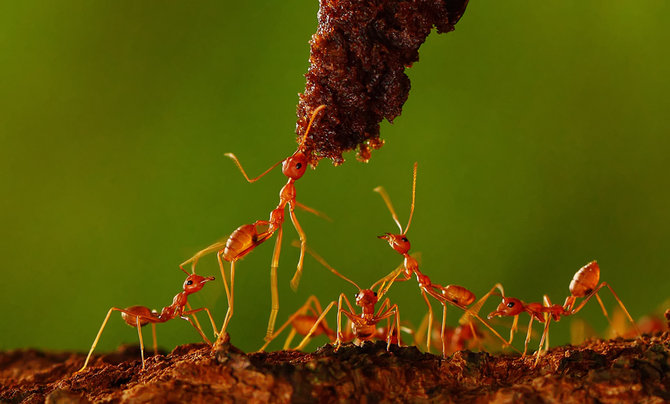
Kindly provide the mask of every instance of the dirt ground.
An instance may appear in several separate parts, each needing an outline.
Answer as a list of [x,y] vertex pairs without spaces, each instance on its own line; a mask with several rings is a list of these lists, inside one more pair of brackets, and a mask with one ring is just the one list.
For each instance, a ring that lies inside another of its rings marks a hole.
[[285,351],[246,354],[231,346],[212,348],[204,344],[190,344],[177,347],[172,352],[149,357],[146,362],[147,368],[142,371],[138,347],[126,346],[111,354],[96,355],[86,371],[75,373],[85,360],[82,353],[56,353],[27,349],[0,353],[0,403],[157,402],[389,402],[393,401],[426,402],[636,402],[659,403],[670,401],[670,333],[664,332],[633,339],[591,340],[579,346],[568,345],[554,348],[547,352],[535,367],[533,357],[522,358],[517,354],[460,351],[447,358],[421,352],[414,347],[398,347],[393,344],[388,352],[385,343],[367,343],[362,346],[346,345],[336,352],[329,344],[312,353]]

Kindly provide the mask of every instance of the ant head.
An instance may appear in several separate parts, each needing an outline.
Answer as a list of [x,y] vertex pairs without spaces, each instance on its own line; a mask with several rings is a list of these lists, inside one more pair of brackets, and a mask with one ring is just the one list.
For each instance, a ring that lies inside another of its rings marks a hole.
[[520,314],[523,310],[524,306],[523,302],[516,298],[504,297],[499,305],[495,311],[491,313],[486,317],[490,319],[496,316],[514,316]]
[[396,234],[386,233],[383,235],[378,237],[378,238],[386,240],[392,248],[401,254],[405,254],[411,249],[411,245],[407,237],[403,234]]
[[355,295],[356,301],[356,305],[360,307],[365,307],[374,306],[378,301],[378,294],[370,289],[364,289]]
[[306,170],[308,162],[307,156],[301,151],[296,151],[293,155],[284,160],[282,164],[282,172],[285,176],[290,178],[296,180],[302,177]]
[[206,282],[211,281],[215,279],[214,277],[203,277],[199,275],[195,274],[190,274],[186,279],[183,285],[183,289],[187,294],[191,294],[197,292],[202,289],[202,288]]

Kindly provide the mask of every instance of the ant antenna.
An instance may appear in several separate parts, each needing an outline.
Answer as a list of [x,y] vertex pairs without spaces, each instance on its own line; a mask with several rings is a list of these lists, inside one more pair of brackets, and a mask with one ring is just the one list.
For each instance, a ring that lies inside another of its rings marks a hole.
[[414,211],[415,203],[416,185],[417,171],[418,162],[414,162],[413,177],[412,196],[412,200],[410,214],[409,218],[408,223],[403,234],[403,235],[406,234],[410,226],[412,219]]
[[254,178],[249,178],[249,177],[243,168],[237,157],[232,153],[225,153],[225,156],[231,158],[235,163],[245,178],[249,183],[251,183],[255,182],[271,171],[281,163],[285,160],[281,160],[273,165],[268,169],[264,172],[258,176]]
[[[310,255],[333,273],[339,277],[349,282],[355,286],[359,291],[363,290],[353,281],[341,274],[327,263],[324,259],[308,246],[306,246],[306,250]],[[298,247],[300,244],[295,239],[292,243],[292,245]]]
[[309,133],[312,125],[318,113],[322,110],[326,108],[326,107],[327,106],[322,104],[313,111],[311,116],[310,121],[304,135],[303,136],[299,143],[299,149],[302,148]]
[[[185,270],[182,266],[181,264],[179,267],[184,273],[185,273],[190,276],[192,274],[189,274],[189,272]],[[194,271],[193,273],[195,273]]]
[[379,280],[373,284],[370,288],[372,291],[378,283],[383,282],[378,292],[378,298],[381,299],[381,297],[387,293],[391,286],[395,281],[395,280],[400,274],[404,268],[404,266],[400,266],[393,271],[388,275]]
[[418,164],[416,161],[414,164],[413,178],[412,195],[412,200],[410,214],[408,222],[406,227],[404,231],[398,219],[398,217],[394,209],[389,196],[385,189],[381,186],[376,187],[373,191],[379,193],[383,199],[387,206],[391,214],[393,219],[399,228],[402,235],[405,235],[410,227],[413,216],[415,204],[416,185],[417,169]]
[[374,187],[373,191],[379,193],[383,199],[387,206],[391,214],[393,219],[399,228],[400,232],[404,231],[403,230],[396,213],[394,209],[389,196],[385,189],[381,186],[379,186],[375,188]]

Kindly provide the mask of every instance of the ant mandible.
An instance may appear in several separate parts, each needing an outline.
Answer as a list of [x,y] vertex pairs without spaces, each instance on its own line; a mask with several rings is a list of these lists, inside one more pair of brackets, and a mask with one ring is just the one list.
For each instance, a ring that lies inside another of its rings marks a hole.
[[[373,190],[381,195],[401,233],[399,234],[386,233],[378,238],[386,240],[393,249],[404,257],[404,276],[396,281],[406,281],[410,279],[413,273],[415,275],[424,300],[428,308],[428,330],[432,329],[434,315],[433,310],[427,295],[431,295],[443,305],[443,313],[441,333],[443,350],[445,356],[447,348],[444,336],[446,324],[447,302],[463,310],[469,315],[477,319],[503,341],[505,341],[492,327],[475,312],[471,312],[467,307],[474,302],[476,298],[474,294],[463,286],[451,285],[444,286],[432,283],[429,277],[420,271],[418,261],[408,253],[412,245],[406,236],[412,220],[415,204],[417,168],[419,164],[415,162],[413,171],[412,200],[408,223],[404,230],[399,221],[388,194],[382,186],[377,187]],[[431,333],[428,331],[426,346],[429,352],[431,345]]]
[[[181,264],[181,266],[192,263],[193,272],[198,260],[204,255],[217,251],[217,258],[219,263],[228,302],[228,308],[220,336],[225,335],[226,329],[233,314],[234,300],[234,289],[235,263],[273,235],[277,233],[271,264],[271,294],[272,306],[265,340],[270,339],[273,333],[279,306],[277,278],[277,272],[282,239],[282,229],[285,208],[288,204],[290,217],[301,241],[301,251],[296,271],[291,282],[291,286],[295,291],[299,282],[303,267],[303,262],[306,243],[306,236],[294,212],[296,206],[316,215],[324,216],[321,213],[300,203],[296,199],[295,181],[301,178],[305,172],[308,164],[308,157],[302,150],[308,134],[316,117],[327,106],[321,105],[313,111],[306,131],[299,143],[297,151],[289,157],[276,163],[260,175],[254,178],[249,178],[235,154],[229,153],[225,155],[233,160],[248,182],[253,183],[267,174],[281,163],[282,167],[282,172],[288,179],[287,183],[281,188],[279,195],[279,203],[275,209],[271,211],[269,220],[259,220],[251,224],[246,224],[239,227],[231,234],[225,242],[217,242],[196,253],[193,257]],[[222,260],[226,261],[231,263],[230,276],[230,287],[227,282]]]
[[113,311],[119,311],[124,321],[130,326],[137,328],[140,343],[142,363],[142,369],[145,369],[144,347],[141,327],[151,323],[152,329],[154,354],[156,354],[157,348],[155,324],[166,322],[177,317],[181,318],[188,321],[195,328],[206,343],[211,345],[211,341],[207,338],[200,327],[188,316],[192,315],[195,319],[195,313],[205,310],[208,315],[215,334],[216,336],[217,328],[208,308],[204,307],[192,310],[185,310],[185,307],[188,303],[188,296],[201,290],[206,282],[214,280],[214,277],[203,277],[194,273],[190,274],[184,270],[188,276],[183,284],[183,291],[179,293],[174,297],[171,305],[163,307],[160,313],[145,306],[133,306],[123,309],[115,307],[110,308],[94,341],[83,366],[79,371],[83,371],[87,366],[91,356],[108,321]]
[[[391,344],[401,341],[398,334],[400,329],[399,310],[397,304],[390,305],[390,298],[385,298],[378,310],[374,309],[376,305],[388,290],[397,276],[401,273],[402,267],[398,268],[388,275],[374,283],[369,289],[362,289],[353,281],[341,274],[331,266],[318,254],[307,247],[307,252],[334,274],[355,286],[359,290],[355,295],[355,304],[361,308],[361,314],[357,314],[346,295],[342,293],[338,297],[337,336],[335,341],[336,351],[344,341],[350,340],[367,341],[379,336],[377,325],[380,321],[394,317],[395,321],[392,321],[386,333],[387,350]],[[298,350],[303,348],[309,341],[311,337],[327,314],[336,302],[332,301],[321,314],[304,338],[296,348]],[[342,332],[342,313],[346,316],[351,323],[351,334]],[[372,290],[381,283],[378,293]],[[343,309],[343,300],[347,305],[349,310]]]

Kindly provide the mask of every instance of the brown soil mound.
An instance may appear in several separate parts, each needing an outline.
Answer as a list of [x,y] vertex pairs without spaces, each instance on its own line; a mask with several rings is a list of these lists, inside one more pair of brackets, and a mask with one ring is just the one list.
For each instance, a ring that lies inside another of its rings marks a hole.
[[388,352],[384,343],[366,343],[361,347],[346,345],[336,352],[329,344],[312,353],[286,351],[246,354],[231,346],[214,350],[202,343],[179,346],[169,354],[148,357],[146,370],[142,370],[137,349],[127,347],[108,355],[98,356],[84,372],[74,373],[83,363],[84,355],[76,353],[50,353],[33,350],[22,350],[0,353],[0,402],[48,403],[101,401],[108,402],[330,402],[344,401],[367,402],[411,401],[452,402],[666,402],[670,400],[670,335],[666,333],[634,339],[594,340],[578,346],[564,346],[551,349],[534,368],[534,357],[520,358],[518,354],[495,354],[461,351],[447,358],[419,352],[415,347],[392,347]]

